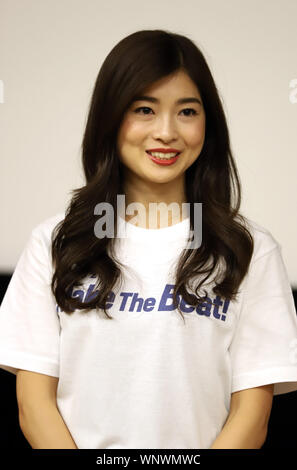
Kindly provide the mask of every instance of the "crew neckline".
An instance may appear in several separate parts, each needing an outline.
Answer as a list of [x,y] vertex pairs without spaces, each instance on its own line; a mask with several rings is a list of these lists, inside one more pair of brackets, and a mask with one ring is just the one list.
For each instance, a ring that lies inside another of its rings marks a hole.
[[190,218],[188,217],[177,223],[173,225],[166,227],[151,229],[146,228],[137,226],[125,220],[120,216],[118,217],[120,224],[120,233],[125,230],[127,238],[140,239],[164,239],[168,240],[183,239],[189,237]]

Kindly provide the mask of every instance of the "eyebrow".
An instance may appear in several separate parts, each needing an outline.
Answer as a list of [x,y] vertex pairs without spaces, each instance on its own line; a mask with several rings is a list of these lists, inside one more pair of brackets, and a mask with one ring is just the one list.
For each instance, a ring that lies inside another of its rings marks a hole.
[[[197,98],[193,97],[186,97],[184,98],[178,99],[176,102],[176,104],[197,103],[201,105],[202,105],[201,101]],[[135,97],[132,101],[132,103],[136,101],[148,101],[154,103],[159,103],[159,101],[157,98],[149,96],[137,96],[139,97]]]

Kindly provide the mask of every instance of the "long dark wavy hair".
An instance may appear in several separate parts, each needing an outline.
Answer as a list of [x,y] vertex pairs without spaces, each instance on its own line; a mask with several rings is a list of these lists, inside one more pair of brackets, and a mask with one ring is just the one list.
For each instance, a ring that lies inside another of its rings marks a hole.
[[[96,80],[89,108],[87,121],[82,143],[82,160],[85,177],[85,185],[72,191],[73,195],[65,213],[65,217],[55,228],[52,235],[52,250],[53,274],[51,288],[58,304],[63,311],[70,314],[77,308],[87,312],[93,309],[102,309],[108,319],[112,319],[106,311],[109,295],[118,280],[123,280],[122,263],[116,258],[114,249],[117,231],[116,222],[114,238],[98,238],[94,232],[95,217],[94,208],[99,202],[107,202],[114,207],[115,221],[117,216],[117,194],[124,194],[121,163],[117,153],[117,137],[122,118],[136,96],[140,95],[144,89],[160,79],[180,70],[184,70],[196,85],[200,93],[205,111],[206,127],[204,144],[198,159],[186,170],[185,177],[186,198],[190,205],[190,228],[194,228],[193,203],[203,203],[202,243],[199,248],[182,250],[176,267],[173,297],[174,305],[185,320],[179,306],[180,295],[188,304],[196,307],[207,298],[206,291],[202,297],[198,291],[216,272],[214,292],[226,299],[235,300],[241,283],[248,270],[254,247],[253,238],[246,225],[246,218],[239,213],[241,201],[241,185],[231,150],[226,119],[216,85],[202,52],[190,39],[182,35],[163,30],[143,30],[132,33],[116,44],[103,62]],[[96,293],[89,301],[85,302],[71,296],[71,289],[76,286],[90,273],[97,276]],[[193,292],[189,292],[190,283],[196,280]]]

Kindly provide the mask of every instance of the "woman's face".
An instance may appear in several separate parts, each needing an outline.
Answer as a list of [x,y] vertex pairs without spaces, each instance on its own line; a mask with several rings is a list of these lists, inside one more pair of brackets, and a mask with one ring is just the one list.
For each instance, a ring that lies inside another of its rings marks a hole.
[[[136,180],[143,180],[147,183],[169,183],[179,179],[198,157],[202,149],[205,136],[205,114],[201,97],[196,85],[184,71],[178,71],[172,75],[162,78],[146,89],[131,105],[124,115],[117,137],[117,146],[119,157],[124,166],[124,176],[132,183]],[[171,149],[181,152],[178,158],[171,164],[162,165],[152,160],[146,151],[153,149]],[[179,103],[179,99],[190,98],[194,101]]]

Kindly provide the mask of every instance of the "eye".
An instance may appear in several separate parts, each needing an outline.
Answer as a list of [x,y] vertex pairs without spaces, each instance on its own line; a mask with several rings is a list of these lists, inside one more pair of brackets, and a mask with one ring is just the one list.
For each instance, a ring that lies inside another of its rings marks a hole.
[[136,111],[133,112],[140,114],[149,114],[147,113],[140,113],[140,110],[151,110],[151,108],[147,107],[140,107],[134,110]]
[[[190,114],[186,114],[185,116],[189,117],[190,116],[196,115],[198,114],[196,110],[192,108],[186,108],[181,111],[181,112],[190,111]],[[134,110],[135,113],[147,115],[148,114],[150,114],[146,112],[142,113],[139,111],[144,110],[151,110],[151,108],[147,107],[140,107]]]
[[[195,110],[192,108],[185,108],[187,109],[183,109],[182,112],[186,111],[190,111],[192,113],[189,115],[195,115],[197,114],[196,110]],[[187,113],[186,116],[189,116]]]

